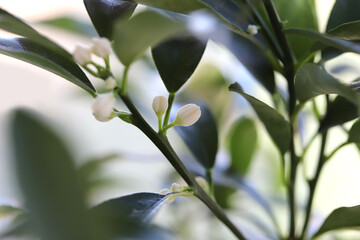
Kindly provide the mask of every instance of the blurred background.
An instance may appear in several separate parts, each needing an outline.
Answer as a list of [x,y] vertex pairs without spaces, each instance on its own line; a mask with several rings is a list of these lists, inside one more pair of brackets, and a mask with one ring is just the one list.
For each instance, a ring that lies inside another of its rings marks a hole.
[[[23,201],[17,185],[13,170],[12,160],[8,138],[8,124],[12,109],[19,107],[26,107],[36,110],[46,117],[67,143],[80,166],[91,159],[106,158],[93,176],[100,181],[90,190],[88,202],[90,206],[111,198],[136,192],[158,192],[164,188],[170,188],[172,182],[179,180],[167,161],[146,137],[137,129],[118,120],[102,123],[95,120],[91,113],[92,97],[71,83],[53,74],[24,62],[0,54],[0,204],[22,206]],[[238,61],[225,49],[210,42],[201,62],[192,79],[181,91],[177,100],[188,103],[195,97],[211,104],[211,108],[217,117],[220,131],[220,150],[218,156],[217,167],[226,168],[229,159],[226,149],[226,140],[231,124],[240,116],[256,117],[254,113],[243,99],[227,91],[227,86],[232,82],[238,81],[247,92],[266,102],[271,102],[269,96]],[[341,150],[326,166],[319,183],[314,202],[314,220],[311,226],[314,230],[333,209],[342,206],[360,205],[360,191],[356,190],[360,183],[360,159],[359,152],[352,144]],[[81,1],[65,0],[61,1],[41,0],[0,0],[0,7],[29,22],[39,31],[72,52],[77,43],[89,44],[91,39],[82,35],[54,28],[40,22],[62,16],[70,16],[88,24],[90,20]],[[211,215],[201,203],[194,199],[181,199],[170,206],[165,206],[156,217],[155,221],[168,228],[174,229],[179,235],[179,239],[233,239],[232,235],[215,219],[207,218]],[[271,201],[284,231],[286,228],[285,190],[281,185],[278,156],[268,136],[260,123],[258,151],[245,179]],[[151,110],[151,103],[154,95],[166,95],[166,91],[149,57],[139,60],[130,71],[130,91],[136,103],[149,121],[156,127],[156,116]],[[360,76],[359,57],[352,54],[343,55],[327,63],[326,67],[345,82]],[[240,191],[228,199],[235,210],[231,212],[231,216],[238,219],[240,226],[248,224],[239,216],[246,212],[252,205],[255,213],[257,207],[252,203],[250,198]],[[324,30],[334,0],[317,0],[317,5],[320,30]],[[182,156],[188,156],[189,152],[174,131],[170,131],[170,140]],[[345,139],[340,130],[332,130],[330,136],[329,150]],[[305,184],[300,182],[298,190],[299,208],[303,207],[307,189]],[[308,175],[312,174],[313,164],[310,158],[317,155],[316,146],[308,152],[310,157],[304,170]],[[116,76],[121,77],[122,65],[113,57],[110,62]],[[312,119],[304,118],[308,129],[315,128]],[[102,81],[90,78],[94,85],[101,88]],[[360,237],[354,232],[349,232],[344,237]],[[7,222],[0,219],[0,227],[4,227]],[[204,77],[212,84],[204,84]],[[119,109],[127,109],[119,103]],[[196,222],[196,229],[190,224]],[[9,35],[0,31],[1,36]],[[344,64],[350,66],[343,69]]]

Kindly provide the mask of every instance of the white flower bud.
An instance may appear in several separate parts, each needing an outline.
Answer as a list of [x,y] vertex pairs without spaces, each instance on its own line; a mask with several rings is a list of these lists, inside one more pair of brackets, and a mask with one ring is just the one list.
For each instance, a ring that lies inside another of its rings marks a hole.
[[93,40],[92,53],[102,58],[108,57],[110,55],[111,51],[111,46],[110,41],[106,38],[93,38]]
[[252,24],[248,25],[247,30],[247,31],[250,35],[254,35],[258,33],[258,26],[254,25],[250,25]]
[[105,82],[105,87],[108,89],[115,89],[113,88],[117,87],[117,83],[115,79],[112,77],[110,77],[106,79]]
[[91,62],[91,49],[78,45],[77,45],[73,53],[73,57],[76,62],[82,66],[83,66]]
[[92,109],[94,117],[99,121],[104,122],[111,120],[115,115],[113,113],[113,109],[116,103],[116,100],[114,95],[113,92],[108,92],[110,93],[101,94],[96,97],[94,102],[92,106]]
[[157,116],[160,118],[163,116],[166,111],[168,107],[168,101],[166,97],[162,96],[156,96],[153,100],[152,104],[152,108]]
[[184,188],[180,185],[176,183],[173,183],[171,187],[171,191],[174,192],[181,192],[183,189]]
[[176,125],[183,126],[189,126],[197,122],[201,115],[201,111],[200,107],[194,104],[187,104],[178,110],[176,117],[173,123]]

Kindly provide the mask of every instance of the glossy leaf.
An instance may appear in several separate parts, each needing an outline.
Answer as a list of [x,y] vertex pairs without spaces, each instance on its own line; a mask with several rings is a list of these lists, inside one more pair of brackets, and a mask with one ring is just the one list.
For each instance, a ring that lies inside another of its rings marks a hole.
[[346,23],[339,26],[335,28],[328,32],[328,34],[334,37],[346,40],[353,41],[359,41],[360,39],[360,21],[353,21],[355,22]]
[[322,121],[321,120],[319,131],[324,131],[334,126],[340,125],[344,123],[352,120],[358,117],[360,117],[360,113],[357,111],[357,107],[356,105],[345,98],[340,96],[337,96],[333,101],[329,103],[328,109]]
[[178,37],[169,40],[158,45],[152,49],[152,54],[155,64],[162,79],[167,89],[170,93],[174,93],[178,91],[192,75],[201,59],[206,47],[206,43],[197,39],[193,37]]
[[349,135],[348,142],[353,142],[360,143],[360,119],[358,119],[353,125],[350,130],[349,133]]
[[58,45],[52,41],[42,35],[35,30],[26,23],[8,12],[0,8],[0,29],[28,38],[37,43],[46,47],[46,48],[50,49],[54,52],[67,58],[73,59],[72,58],[72,56],[68,52]]
[[253,156],[255,152],[257,140],[257,132],[255,123],[252,119],[248,118],[242,118],[237,121],[234,125],[233,129],[231,131],[230,141],[231,165],[230,169],[234,171],[243,175],[247,173],[251,163]]
[[78,186],[73,159],[71,155],[63,142],[48,126],[44,125],[37,115],[26,110],[21,109],[14,112],[10,128],[14,158],[17,177],[28,208],[31,213],[31,221],[38,234],[44,239],[95,239],[86,216],[84,201],[82,191]]
[[211,169],[214,165],[217,152],[218,148],[218,140],[217,125],[215,119],[210,110],[204,104],[200,105],[201,109],[201,116],[199,120],[194,124],[190,126],[186,127],[179,126],[175,127],[175,129],[195,157],[195,158],[203,167],[207,169]]
[[326,30],[327,32],[342,24],[354,21],[360,20],[359,10],[360,8],[360,2],[356,0],[336,0],[336,1],[333,7],[327,24]]
[[113,38],[113,29],[115,24],[117,20],[121,19],[126,20],[130,17],[138,4],[127,1],[115,0],[84,0],[84,4],[94,26],[101,37],[105,37],[112,40]]
[[[275,0],[274,3],[282,21],[285,28],[302,28],[314,30],[317,30],[318,26],[317,25],[316,10],[312,0]],[[292,50],[297,59],[303,58],[306,53],[310,50],[315,41],[312,39],[296,36],[287,36]]]
[[304,64],[298,71],[295,77],[295,89],[297,97],[300,102],[305,102],[319,95],[324,94],[337,94],[342,96],[358,106],[358,110],[360,107],[360,95],[355,91],[349,87],[341,83],[335,78],[332,76],[323,68],[314,64]]
[[315,31],[304,29],[296,28],[292,28],[294,29],[286,29],[285,32],[287,34],[292,34],[300,36],[305,36],[309,38],[311,38],[320,42],[322,44],[317,45],[311,50],[318,50],[325,46],[330,47],[336,48],[345,52],[349,52],[360,53],[360,44],[355,42],[345,40],[333,37],[333,36],[327,34],[323,34]]
[[320,228],[313,237],[317,237],[329,231],[344,229],[349,229],[356,228],[360,227],[360,217],[359,219],[360,211],[360,206],[356,206],[352,207],[342,207],[335,210],[328,216]]
[[259,118],[262,122],[270,135],[270,136],[279,149],[282,154],[286,153],[290,146],[290,125],[288,121],[279,113],[274,109],[266,104],[251,96],[243,92],[242,87],[237,83],[233,83],[235,84],[230,85],[229,90],[236,92],[243,96],[250,104],[255,111]]
[[114,50],[122,63],[127,66],[129,65],[143,55],[146,50],[151,46],[156,46],[157,44],[185,31],[185,27],[183,23],[174,20],[154,11],[146,11],[138,14],[128,21],[120,21],[115,25],[114,42]]
[[45,47],[29,39],[25,38],[17,38],[1,39],[0,37],[0,53],[4,54],[35,65],[54,73],[66,79],[79,86],[93,95],[95,90],[87,77],[80,68],[80,67],[71,60],[63,56],[58,54],[52,50]]
[[46,25],[56,28],[67,31],[77,34],[79,34],[90,37],[96,37],[97,35],[96,31],[93,26],[93,25],[84,21],[82,21],[71,16],[62,16],[54,18],[53,18],[38,22]]
[[162,1],[154,0],[126,0],[130,2],[135,2],[141,4],[152,7],[180,13],[187,13],[203,8],[203,6],[200,2],[192,0],[183,0],[180,2],[177,0],[160,0]]

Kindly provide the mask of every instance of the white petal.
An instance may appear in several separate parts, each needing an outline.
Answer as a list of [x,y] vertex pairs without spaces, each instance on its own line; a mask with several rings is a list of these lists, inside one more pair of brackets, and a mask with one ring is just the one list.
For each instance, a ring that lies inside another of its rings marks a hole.
[[112,92],[109,93],[101,94],[97,96],[92,106],[93,114],[95,118],[99,121],[104,122],[109,121],[112,117],[113,109],[116,103],[116,100]]
[[201,111],[200,107],[194,104],[188,104],[179,109],[179,110],[174,121],[176,125],[183,126],[189,126],[197,122],[201,115]]

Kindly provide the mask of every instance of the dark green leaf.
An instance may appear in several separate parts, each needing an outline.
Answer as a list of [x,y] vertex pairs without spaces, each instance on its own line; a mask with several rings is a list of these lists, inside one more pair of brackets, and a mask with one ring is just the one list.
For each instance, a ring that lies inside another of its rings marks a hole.
[[322,46],[334,47],[345,52],[352,52],[359,53],[360,55],[360,44],[352,41],[349,41],[333,37],[333,36],[326,34],[324,34],[311,30],[297,28],[294,28],[290,29],[286,29],[285,32],[287,34],[291,34],[309,37],[320,42],[322,44],[316,44],[315,47],[311,50],[318,50],[322,48]]
[[358,109],[360,109],[360,95],[355,91],[349,87],[341,83],[335,78],[328,73],[323,67],[318,66],[314,64],[305,64],[300,68],[296,74],[295,79],[295,89],[297,97],[300,102],[305,102],[319,95],[324,94],[337,94],[342,96],[357,105]]
[[342,207],[335,210],[328,216],[320,228],[314,236],[315,237],[317,237],[329,231],[344,229],[347,229],[356,228],[360,227],[360,206],[356,206],[352,207]]
[[332,11],[329,18],[326,29],[327,32],[342,24],[358,20],[360,20],[360,15],[358,10],[360,9],[360,1],[354,0],[337,0],[333,7]]
[[349,142],[355,142],[360,143],[360,119],[358,119],[353,125],[350,130],[349,133],[348,143]]
[[150,46],[154,46],[158,44],[162,41],[166,40],[178,34],[185,32],[185,27],[183,23],[174,20],[154,11],[146,11],[138,14],[128,21],[118,21],[115,26],[114,39],[114,50],[122,63],[127,66],[139,58]]
[[160,44],[152,49],[152,53],[154,61],[161,77],[167,89],[170,93],[174,93],[178,91],[192,75],[201,59],[206,47],[206,43],[197,39],[193,37],[178,37],[169,40]]
[[234,128],[231,130],[230,143],[231,165],[230,169],[243,175],[247,173],[251,163],[253,156],[255,152],[257,140],[257,133],[255,123],[252,119],[248,118],[241,118],[234,124]]
[[328,32],[328,34],[334,37],[339,38],[344,40],[355,41],[359,41],[360,39],[360,21],[353,21],[355,22],[346,23],[339,26],[335,28]]
[[212,114],[210,110],[204,104],[200,104],[201,110],[201,117],[194,125],[186,127],[179,126],[175,127],[175,129],[197,160],[203,167],[207,169],[211,169],[214,165],[217,152],[218,148],[218,140],[217,125],[215,119]]
[[224,209],[230,209],[231,207],[231,203],[230,198],[235,192],[236,194],[236,188],[231,187],[223,185],[215,185],[214,195],[215,195],[216,202]]
[[156,0],[126,0],[130,2],[134,2],[148,6],[156,8],[158,8],[170,11],[182,13],[187,13],[203,8],[203,6],[200,2],[192,0],[183,0],[180,2],[177,0],[160,0],[162,1]]
[[4,217],[6,217],[10,215],[17,215],[23,213],[24,211],[23,209],[7,205],[1,205],[0,208],[0,219]]
[[[289,28],[302,28],[314,30],[317,30],[318,26],[317,25],[316,10],[312,0],[278,0],[273,2],[274,3],[282,21],[284,21],[284,27]],[[292,50],[294,53],[297,59],[302,59],[306,53],[310,50],[315,41],[312,39],[296,36],[287,36]]]
[[56,53],[64,56],[64,57],[72,59],[72,56],[68,52],[58,45],[42,35],[35,30],[23,21],[20,19],[14,16],[8,12],[0,8],[0,28],[4,30],[24,37],[28,38],[37,43],[44,46],[49,49]]
[[57,239],[61,240],[68,239],[94,239],[92,228],[89,228],[89,224],[86,214],[82,190],[78,187],[73,160],[71,155],[61,139],[34,114],[26,110],[19,109],[14,113],[10,128],[17,177],[31,215],[32,224],[42,239]]
[[20,60],[25,61],[40,67],[44,69],[54,73],[70,81],[84,89],[93,95],[95,90],[87,77],[79,67],[79,66],[69,59],[63,56],[58,54],[52,50],[45,47],[29,39],[25,38],[17,38],[1,39],[0,37],[0,53],[16,58]]
[[62,17],[58,17],[46,20],[39,22],[39,23],[64,30],[69,31],[73,33],[80,34],[90,37],[94,37],[98,36],[93,26],[89,23],[82,21],[71,16],[60,16]]
[[357,110],[357,106],[356,105],[345,98],[340,96],[337,96],[334,101],[330,102],[325,116],[321,122],[320,126],[319,131],[324,131],[334,126],[340,125],[344,123],[352,120],[360,116]]
[[279,113],[277,111],[266,104],[251,96],[243,92],[242,87],[237,83],[233,83],[235,84],[230,85],[229,90],[236,92],[242,95],[251,105],[264,125],[273,140],[278,147],[281,153],[284,155],[290,146],[290,125],[288,121]]
[[117,20],[121,19],[126,20],[130,17],[138,4],[127,1],[113,0],[84,0],[84,3],[92,22],[96,29],[98,33],[101,37],[105,37],[112,40],[113,38],[113,29],[115,24]]

